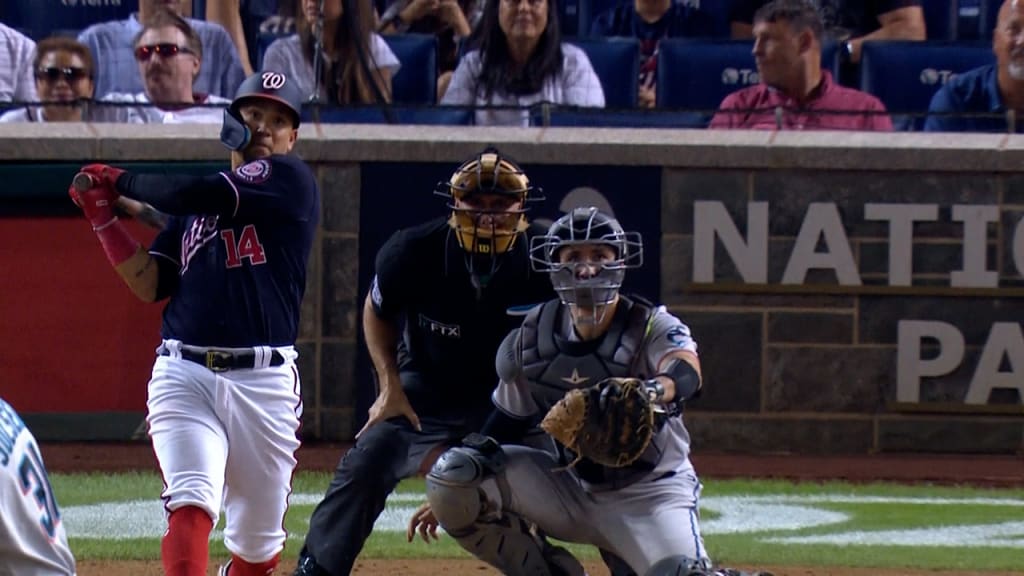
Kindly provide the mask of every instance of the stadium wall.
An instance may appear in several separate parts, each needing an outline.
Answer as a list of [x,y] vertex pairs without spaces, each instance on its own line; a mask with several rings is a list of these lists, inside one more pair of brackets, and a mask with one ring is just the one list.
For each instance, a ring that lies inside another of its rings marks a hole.
[[[631,276],[627,288],[659,299],[691,325],[699,344],[708,389],[685,414],[695,445],[713,451],[818,453],[927,452],[1014,454],[1024,452],[1024,141],[1013,135],[970,135],[706,132],[702,131],[464,128],[304,125],[297,150],[317,171],[323,192],[322,225],[312,259],[298,345],[305,400],[304,433],[306,440],[349,441],[374,394],[359,333],[359,315],[377,247],[398,227],[445,214],[444,201],[431,193],[459,162],[491,143],[518,160],[544,192],[531,217],[549,221],[574,204],[597,203],[645,236],[646,267]],[[0,393],[23,412],[42,438],[108,440],[142,435],[147,378],[159,327],[159,308],[135,303],[103,260],[101,251],[65,194],[77,165],[98,160],[139,170],[200,173],[226,168],[226,155],[216,140],[216,127],[137,127],[113,125],[0,125],[0,181],[6,186],[0,197]]]

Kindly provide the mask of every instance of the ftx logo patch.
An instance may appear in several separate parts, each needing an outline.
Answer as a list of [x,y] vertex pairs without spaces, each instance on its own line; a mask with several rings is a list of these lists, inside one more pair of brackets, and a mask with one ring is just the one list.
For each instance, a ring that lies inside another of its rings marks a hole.
[[431,333],[448,338],[461,338],[461,327],[458,325],[445,324],[429,318],[422,314],[419,314],[419,323],[422,328],[427,328]]

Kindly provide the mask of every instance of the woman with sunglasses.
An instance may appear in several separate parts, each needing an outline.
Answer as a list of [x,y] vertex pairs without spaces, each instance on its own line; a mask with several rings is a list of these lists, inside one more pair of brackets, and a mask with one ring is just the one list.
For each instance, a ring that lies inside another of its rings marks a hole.
[[37,44],[33,67],[36,89],[43,106],[28,106],[12,110],[0,117],[0,122],[58,122],[83,121],[83,110],[81,103],[92,99],[94,94],[94,67],[91,55],[87,47],[71,38],[63,37],[51,37],[41,41]]
[[318,13],[318,0],[302,0],[298,3],[296,28],[298,33],[275,41],[267,48],[262,65],[263,70],[280,70],[297,82],[304,94],[317,96],[318,101],[325,104],[371,104],[391,101],[391,79],[400,67],[399,61],[383,39],[373,31],[374,13],[369,0],[323,0],[322,27],[322,66],[318,92],[314,69],[316,44],[316,27],[321,17]]

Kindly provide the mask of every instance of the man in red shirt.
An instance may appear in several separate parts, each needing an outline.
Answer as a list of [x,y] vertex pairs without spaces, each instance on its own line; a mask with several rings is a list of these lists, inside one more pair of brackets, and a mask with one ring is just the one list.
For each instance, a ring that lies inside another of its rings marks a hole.
[[754,18],[754,53],[761,83],[730,94],[724,99],[709,128],[745,129],[837,130],[892,131],[892,122],[883,104],[872,95],[840,85],[834,81],[830,72],[821,70],[821,43],[824,32],[822,20],[814,4],[808,0],[774,0],[757,11]]

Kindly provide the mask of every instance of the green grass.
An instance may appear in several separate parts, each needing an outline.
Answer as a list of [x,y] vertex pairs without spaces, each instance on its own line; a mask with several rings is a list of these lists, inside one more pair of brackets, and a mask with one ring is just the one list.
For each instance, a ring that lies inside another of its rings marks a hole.
[[[729,565],[787,565],[992,570],[1024,572],[1024,530],[1010,536],[1017,547],[925,547],[842,544],[802,544],[765,542],[764,538],[837,534],[850,531],[917,530],[945,526],[986,525],[1007,522],[1024,522],[1024,506],[990,505],[966,502],[953,505],[903,499],[898,502],[813,501],[806,506],[847,515],[847,521],[793,530],[734,534],[705,532],[705,543],[716,562]],[[1024,499],[1024,489],[990,489],[967,487],[872,484],[851,485],[838,482],[796,484],[782,481],[704,479],[704,501],[713,503],[715,498],[747,496],[796,498],[813,496],[880,497],[907,499],[939,498],[954,499]],[[159,475],[144,473],[115,475],[52,475],[53,487],[62,508],[107,502],[138,500],[154,504],[162,488]],[[466,555],[448,536],[429,545],[417,540],[407,544],[404,533],[377,532],[368,540],[364,557],[457,557]],[[72,530],[71,545],[80,559],[128,559],[149,560],[159,558],[158,538],[111,540],[77,538]],[[312,495],[315,501],[323,493],[330,479],[324,473],[299,474],[294,481],[294,493]],[[286,525],[290,533],[304,536],[314,504],[300,504],[290,507]],[[400,485],[398,493],[423,494],[423,480],[407,480]],[[592,547],[570,546],[583,559],[598,558]],[[290,540],[284,556],[293,558],[301,546],[301,540]],[[702,511],[702,521],[705,526],[720,516],[711,508]],[[227,557],[221,542],[215,540],[210,548],[214,557]],[[420,498],[414,498],[403,505],[413,508]]]

